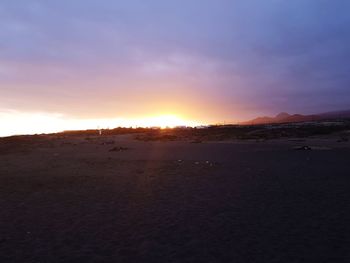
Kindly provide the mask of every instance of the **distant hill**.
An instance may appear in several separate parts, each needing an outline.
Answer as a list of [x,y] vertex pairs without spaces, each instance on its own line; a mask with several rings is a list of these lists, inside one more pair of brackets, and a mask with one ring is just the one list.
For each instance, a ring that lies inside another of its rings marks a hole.
[[345,110],[343,111],[336,111],[330,112],[319,114],[320,117],[325,118],[337,119],[350,118],[350,110]]
[[347,110],[343,111],[339,111],[329,112],[311,115],[307,115],[295,114],[292,115],[284,112],[280,113],[274,117],[270,117],[266,116],[262,117],[258,117],[252,120],[240,123],[240,124],[247,125],[269,124],[284,123],[304,122],[311,121],[327,120],[338,119],[345,119],[349,118],[350,120],[350,110]]

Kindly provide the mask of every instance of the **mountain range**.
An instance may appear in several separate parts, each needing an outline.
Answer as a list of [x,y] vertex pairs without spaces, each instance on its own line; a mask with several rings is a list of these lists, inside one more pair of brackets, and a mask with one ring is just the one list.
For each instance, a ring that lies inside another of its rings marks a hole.
[[270,117],[266,116],[262,117],[258,117],[254,119],[249,121],[243,122],[240,124],[247,125],[269,124],[288,123],[300,122],[317,121],[323,120],[346,119],[350,118],[350,110],[346,110],[342,111],[336,111],[317,114],[309,115],[295,114],[291,114],[284,112],[280,113],[274,117]]

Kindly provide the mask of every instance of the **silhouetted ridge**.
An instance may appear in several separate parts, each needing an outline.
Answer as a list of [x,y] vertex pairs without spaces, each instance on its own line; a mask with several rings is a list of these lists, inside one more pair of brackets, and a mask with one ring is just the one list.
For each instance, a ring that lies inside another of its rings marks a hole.
[[275,119],[279,119],[280,120],[285,119],[291,116],[291,115],[285,112],[281,112],[283,113],[278,113],[280,114],[276,115]]
[[318,114],[313,115],[309,115],[295,114],[291,115],[285,112],[280,113],[274,117],[267,117],[269,116],[259,117],[254,119],[240,124],[247,125],[269,124],[284,123],[302,122],[317,121],[322,120],[345,119],[350,119],[350,110],[346,110],[344,111],[337,111]]

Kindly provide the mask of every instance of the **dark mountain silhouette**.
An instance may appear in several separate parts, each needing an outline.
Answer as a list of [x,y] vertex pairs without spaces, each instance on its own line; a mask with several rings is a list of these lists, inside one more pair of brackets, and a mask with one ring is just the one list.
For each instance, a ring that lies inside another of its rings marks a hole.
[[267,124],[286,123],[300,122],[317,121],[323,120],[346,119],[350,118],[350,110],[347,110],[343,111],[339,111],[329,112],[311,115],[307,115],[295,114],[291,115],[287,113],[284,112],[280,113],[274,117],[270,117],[266,116],[262,117],[258,117],[252,120],[245,122],[244,122],[240,124],[247,125]]
[[350,118],[350,110],[345,110],[343,111],[336,111],[330,112],[319,114],[322,118],[339,119],[341,119],[346,118],[344,119]]
[[285,112],[281,112],[283,113],[278,113],[280,114],[276,115],[275,119],[278,120],[282,120],[287,118],[291,116],[291,115]]

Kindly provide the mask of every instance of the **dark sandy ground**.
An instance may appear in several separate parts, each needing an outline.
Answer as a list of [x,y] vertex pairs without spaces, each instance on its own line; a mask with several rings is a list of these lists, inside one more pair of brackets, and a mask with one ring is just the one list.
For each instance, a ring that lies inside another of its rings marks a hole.
[[[135,141],[129,135],[99,137],[70,136],[66,138],[52,135],[12,139],[0,142],[0,262],[270,262],[350,262],[350,142],[336,142],[336,138],[302,139],[284,139],[261,142],[249,141],[192,143],[188,142],[149,142]],[[295,150],[294,147],[309,145],[312,150]]]

